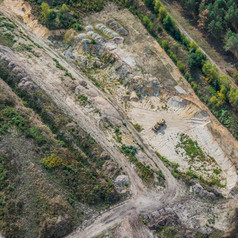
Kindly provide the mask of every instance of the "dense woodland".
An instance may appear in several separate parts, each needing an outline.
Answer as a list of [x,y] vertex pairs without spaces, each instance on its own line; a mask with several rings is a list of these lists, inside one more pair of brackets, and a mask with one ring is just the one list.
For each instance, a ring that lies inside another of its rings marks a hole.
[[238,58],[238,7],[237,0],[227,0],[229,1],[221,0],[204,0],[206,1],[198,0],[177,0],[181,5],[184,9],[187,15],[193,18],[197,21],[199,27],[207,32],[213,37],[220,40],[224,41],[224,49],[233,53]]

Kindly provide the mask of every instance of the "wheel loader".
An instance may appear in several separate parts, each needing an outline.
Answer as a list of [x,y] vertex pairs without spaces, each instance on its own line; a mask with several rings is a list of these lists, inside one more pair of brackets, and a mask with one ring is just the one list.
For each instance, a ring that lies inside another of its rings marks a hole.
[[154,132],[158,132],[161,128],[162,127],[164,126],[166,122],[165,121],[164,119],[160,120],[159,120],[152,129]]

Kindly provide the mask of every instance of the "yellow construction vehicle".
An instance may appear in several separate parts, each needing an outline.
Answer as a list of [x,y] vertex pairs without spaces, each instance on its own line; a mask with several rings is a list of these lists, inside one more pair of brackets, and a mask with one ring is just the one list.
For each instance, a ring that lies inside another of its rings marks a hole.
[[159,120],[152,129],[154,132],[158,132],[162,126],[164,126],[166,122],[165,121],[164,119],[160,120]]

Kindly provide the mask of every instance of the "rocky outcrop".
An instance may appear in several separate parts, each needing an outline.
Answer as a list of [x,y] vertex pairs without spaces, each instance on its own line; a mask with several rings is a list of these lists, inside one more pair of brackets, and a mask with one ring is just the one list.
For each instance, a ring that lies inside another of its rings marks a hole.
[[103,33],[104,34],[111,38],[119,36],[116,32],[110,29],[104,25],[102,24],[97,24],[96,26],[96,30],[97,29]]
[[120,175],[116,178],[115,183],[116,185],[120,186],[124,186],[128,185],[129,181],[129,180],[128,176],[124,175]]
[[161,87],[158,81],[158,79],[154,78],[145,79],[144,77],[140,76],[133,76],[135,77],[131,77],[128,83],[128,87],[130,90],[134,90],[139,93],[143,96],[159,96]]
[[39,237],[42,238],[43,238],[63,237],[71,231],[72,227],[72,221],[69,215],[67,214],[63,214],[65,215],[60,215],[57,217],[51,218],[47,218],[43,223],[41,227],[42,227],[39,233]]
[[0,64],[3,68],[5,71],[5,72],[9,74],[9,76],[14,83],[18,84],[19,88],[27,90],[35,90],[39,87],[34,83],[33,83],[30,76],[26,73],[25,69],[17,63],[15,62],[15,58],[13,61],[13,55],[10,59],[11,54],[12,54],[11,50],[6,47],[0,47]]
[[171,208],[166,208],[168,209],[162,209],[158,211],[155,211],[150,214],[142,215],[143,218],[148,227],[155,232],[156,236],[154,237],[160,237],[158,233],[164,229],[166,229],[171,232],[174,236],[175,237],[192,238],[196,237],[196,231],[188,228],[183,224],[181,222],[178,216]]
[[107,25],[115,31],[119,33],[119,34],[123,36],[127,36],[128,35],[128,31],[117,22],[116,21],[112,19],[111,21],[110,19],[107,23]]
[[140,101],[139,100],[139,97],[137,95],[135,91],[133,91],[130,96],[130,100],[136,102]]
[[197,194],[201,197],[203,198],[207,198],[212,200],[216,198],[215,194],[210,192],[209,192],[203,188],[200,184],[196,184],[192,186],[192,188],[193,192]]
[[107,160],[104,164],[102,170],[103,173],[107,175],[112,179],[113,179],[118,175],[120,171],[116,163],[112,161]]

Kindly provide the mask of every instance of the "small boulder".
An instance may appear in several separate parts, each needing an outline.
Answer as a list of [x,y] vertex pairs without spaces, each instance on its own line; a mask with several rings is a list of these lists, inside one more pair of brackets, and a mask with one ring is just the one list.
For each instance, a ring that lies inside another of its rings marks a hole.
[[129,101],[130,99],[130,95],[126,95],[128,94],[124,95],[123,94],[122,99],[124,101]]
[[103,152],[100,154],[100,158],[104,160],[110,160],[111,157],[110,156],[107,152],[103,151],[105,152]]
[[139,97],[137,95],[135,91],[133,91],[130,96],[130,100],[136,102],[140,101],[139,100]]
[[77,84],[73,82],[74,83],[70,83],[69,85],[69,89],[72,91],[74,91],[77,86]]
[[93,31],[93,27],[90,25],[89,25],[85,27],[85,30],[88,31]]
[[128,176],[124,175],[120,175],[116,178],[115,183],[116,185],[120,186],[124,186],[128,185],[129,181],[129,180]]

